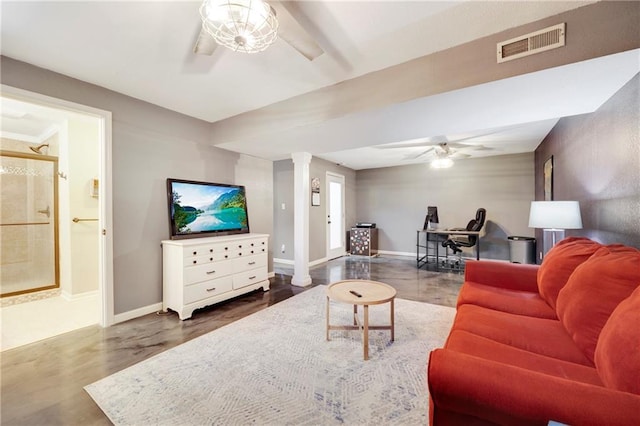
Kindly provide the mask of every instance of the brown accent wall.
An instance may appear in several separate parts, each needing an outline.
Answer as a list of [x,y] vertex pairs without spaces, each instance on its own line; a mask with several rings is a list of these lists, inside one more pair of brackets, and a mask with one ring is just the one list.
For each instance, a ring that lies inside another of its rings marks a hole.
[[[583,225],[581,230],[567,231],[566,235],[585,236],[606,244],[621,243],[640,248],[640,73],[631,80],[594,113],[561,119],[535,151],[535,190],[536,200],[543,200],[543,163],[552,155],[554,163],[553,180],[554,200],[576,200],[580,202]],[[542,237],[542,232],[537,230],[536,235],[539,242]]]

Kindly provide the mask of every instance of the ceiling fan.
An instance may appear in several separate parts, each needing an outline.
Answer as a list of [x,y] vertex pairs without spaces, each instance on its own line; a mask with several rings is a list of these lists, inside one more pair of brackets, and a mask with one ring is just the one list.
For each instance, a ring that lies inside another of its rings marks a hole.
[[378,149],[398,149],[417,148],[424,147],[425,149],[417,153],[413,152],[405,156],[405,160],[416,160],[427,156],[424,160],[429,161],[445,158],[451,159],[459,159],[471,157],[470,151],[485,151],[494,150],[497,148],[488,147],[479,143],[461,143],[498,133],[502,130],[493,130],[488,132],[474,134],[470,136],[455,138],[451,140],[446,136],[441,136],[410,141],[403,143],[395,143],[377,146]]
[[[444,159],[442,158],[458,159],[467,158],[471,156],[460,151],[460,148],[454,149],[451,144],[444,142],[431,147],[417,155],[415,155],[409,159],[417,159],[431,153],[430,157],[434,159]],[[472,148],[471,146],[459,144],[452,144],[456,146]]]
[[[252,53],[265,49],[271,42],[275,41],[275,33],[277,29],[277,37],[286,42],[308,60],[312,61],[325,52],[294,15],[295,11],[295,2],[291,1],[283,2],[272,0],[265,2],[261,0],[204,0],[200,10],[203,21],[202,26],[193,49],[194,53],[202,55],[212,55],[220,44],[214,39],[214,35],[224,32],[232,32],[231,38],[228,43],[223,43],[228,49]],[[240,30],[250,25],[251,14],[257,8],[261,14],[266,11],[267,19],[274,18],[275,24],[269,22],[270,25],[275,25],[273,36],[273,40],[269,40],[267,45],[261,48],[253,50],[246,50],[248,42]],[[222,30],[213,27],[210,17],[214,12],[217,16],[213,19],[220,19],[221,10],[225,21],[221,26]]]

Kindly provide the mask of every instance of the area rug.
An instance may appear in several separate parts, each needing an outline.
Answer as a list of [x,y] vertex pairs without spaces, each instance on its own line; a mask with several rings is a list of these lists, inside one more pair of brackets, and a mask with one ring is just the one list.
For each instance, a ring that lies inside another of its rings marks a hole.
[[[355,331],[331,331],[330,342],[325,339],[326,286],[319,286],[155,356],[85,387],[87,391],[115,425],[333,425],[428,424],[428,393],[425,380],[428,355],[433,348],[442,347],[453,321],[455,309],[396,298],[395,319],[395,342],[389,342],[389,331],[370,331],[369,361],[363,361],[362,333]],[[351,305],[331,301],[331,324],[350,324],[353,313]],[[389,321],[389,305],[370,306],[370,323],[384,325]]]

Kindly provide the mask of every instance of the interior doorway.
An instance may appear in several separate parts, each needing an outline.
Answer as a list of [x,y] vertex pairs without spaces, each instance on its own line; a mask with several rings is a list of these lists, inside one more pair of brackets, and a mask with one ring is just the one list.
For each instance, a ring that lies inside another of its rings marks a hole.
[[326,257],[329,260],[345,255],[346,251],[345,240],[345,176],[328,172],[326,174],[327,206],[327,239]]
[[[36,216],[48,217],[59,237],[49,253],[24,258],[26,262],[53,261],[58,285],[44,291],[38,289],[2,298],[3,339],[2,350],[7,349],[93,324],[107,326],[113,324],[113,275],[112,260],[111,223],[111,116],[109,112],[2,85],[0,96],[2,104],[2,142],[0,149],[4,153],[15,152],[20,160],[24,156],[36,165],[47,159],[54,161],[57,168],[51,175],[57,191],[49,209],[29,202],[38,199],[38,186],[30,183],[38,169],[27,164],[23,167],[2,167],[2,174],[27,181],[27,191],[23,191],[27,213],[34,209]],[[23,232],[28,238],[33,232],[31,223],[40,223],[26,214],[24,226],[2,226],[3,235],[2,240],[3,250],[11,243],[15,228],[24,228]],[[2,263],[11,263],[14,269],[19,270],[21,259],[14,250],[12,259],[2,255]],[[2,285],[9,282],[8,277],[3,274]],[[26,274],[17,273],[16,278],[20,281]],[[7,193],[3,190],[3,205]],[[33,197],[27,196],[33,188]]]

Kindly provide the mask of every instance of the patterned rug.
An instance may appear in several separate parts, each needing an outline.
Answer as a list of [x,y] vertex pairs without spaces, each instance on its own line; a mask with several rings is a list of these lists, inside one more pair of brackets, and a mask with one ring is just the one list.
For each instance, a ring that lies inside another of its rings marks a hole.
[[[331,331],[331,341],[325,341],[325,286],[319,286],[197,338],[87,386],[86,390],[115,425],[239,425],[247,424],[270,425],[333,425],[428,424],[428,392],[426,388],[426,367],[429,350],[442,346],[453,321],[455,309],[396,298],[395,319],[395,342],[389,342],[389,331],[370,331],[369,361],[363,361],[362,334],[356,331]],[[352,305],[331,302],[331,324],[351,324]],[[389,305],[370,306],[370,324],[387,325],[389,320]]]

